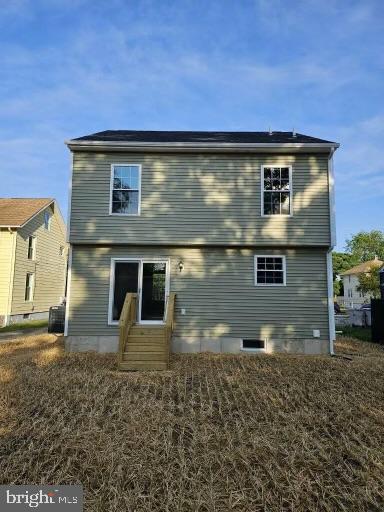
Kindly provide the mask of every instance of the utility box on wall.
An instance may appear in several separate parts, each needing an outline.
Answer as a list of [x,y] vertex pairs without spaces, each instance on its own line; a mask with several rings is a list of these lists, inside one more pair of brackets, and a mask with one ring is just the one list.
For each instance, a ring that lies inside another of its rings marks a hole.
[[384,344],[384,299],[371,299],[371,304],[372,326],[372,341],[378,343]]

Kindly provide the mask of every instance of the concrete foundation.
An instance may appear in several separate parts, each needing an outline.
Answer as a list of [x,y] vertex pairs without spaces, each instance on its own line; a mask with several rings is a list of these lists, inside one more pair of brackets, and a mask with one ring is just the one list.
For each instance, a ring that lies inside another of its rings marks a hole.
[[[253,353],[248,351],[241,351],[241,338],[225,338],[209,340],[183,339],[174,338],[172,341],[171,351],[177,353],[196,353],[203,352],[226,353]],[[296,340],[267,340],[265,353],[291,353],[313,355],[329,354],[329,341],[314,339]],[[66,350],[78,352],[85,351],[94,351],[102,353],[117,352],[118,348],[118,336],[76,336],[72,335],[66,337],[65,345]],[[261,350],[254,353],[263,353]]]
[[18,323],[28,322],[32,320],[48,320],[49,315],[49,311],[44,311],[42,312],[33,312],[25,314],[19,314],[8,316],[7,321],[7,325]]
[[67,336],[65,340],[65,347],[67,351],[80,352],[90,351],[94,351],[102,353],[116,353],[118,350],[118,336],[75,336]]

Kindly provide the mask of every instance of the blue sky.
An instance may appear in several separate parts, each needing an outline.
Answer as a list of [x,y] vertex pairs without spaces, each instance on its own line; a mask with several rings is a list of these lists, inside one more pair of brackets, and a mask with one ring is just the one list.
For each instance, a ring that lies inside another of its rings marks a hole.
[[337,141],[342,144],[335,157],[338,248],[342,250],[346,237],[362,229],[384,229],[384,73],[384,1],[302,0],[204,0],[151,1],[109,0],[0,0],[0,196],[55,196],[66,216],[69,172],[69,154],[63,143],[66,139],[106,129],[268,130],[292,130]]

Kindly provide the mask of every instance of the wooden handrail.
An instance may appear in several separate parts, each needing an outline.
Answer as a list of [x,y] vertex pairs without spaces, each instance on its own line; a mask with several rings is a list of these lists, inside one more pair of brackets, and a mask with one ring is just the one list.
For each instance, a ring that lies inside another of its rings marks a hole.
[[132,325],[136,319],[136,302],[137,294],[131,293],[127,293],[125,299],[123,307],[121,313],[119,321],[119,336],[118,359],[119,364],[122,361],[126,343],[128,336],[129,330]]
[[167,344],[167,352],[168,364],[169,366],[170,351],[170,347],[172,335],[174,324],[174,314],[175,302],[176,294],[172,292],[169,294],[167,303],[165,323],[165,328]]

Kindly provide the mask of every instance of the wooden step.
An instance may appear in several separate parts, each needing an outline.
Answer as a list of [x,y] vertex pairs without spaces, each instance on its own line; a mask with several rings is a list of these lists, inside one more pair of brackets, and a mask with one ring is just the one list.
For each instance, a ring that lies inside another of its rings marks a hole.
[[125,352],[123,355],[123,361],[159,361],[166,362],[167,358],[167,356],[165,352]]
[[127,343],[134,344],[165,344],[166,340],[167,339],[163,336],[140,336],[132,335],[128,335]]
[[162,361],[124,361],[119,364],[119,370],[129,371],[132,370],[134,371],[137,370],[167,370],[167,363]]
[[126,343],[125,346],[125,352],[165,352],[169,349],[166,343]]
[[158,335],[163,335],[165,332],[165,328],[163,325],[159,326],[149,326],[151,327],[136,325],[134,325],[130,328],[129,333],[136,336],[137,335],[143,335],[147,336]]

